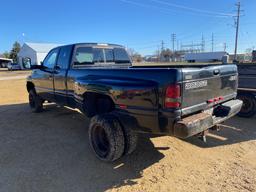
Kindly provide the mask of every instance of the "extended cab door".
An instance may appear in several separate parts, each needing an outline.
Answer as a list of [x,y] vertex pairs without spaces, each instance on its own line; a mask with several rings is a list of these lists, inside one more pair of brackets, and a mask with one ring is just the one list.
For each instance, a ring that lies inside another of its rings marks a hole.
[[59,54],[54,70],[54,86],[56,102],[63,105],[67,104],[67,74],[71,60],[72,48],[74,47],[71,45],[67,46],[64,46],[60,48]]
[[37,79],[35,79],[35,83],[36,91],[43,99],[51,101],[55,101],[54,93],[53,78],[54,67],[56,63],[59,51],[59,48],[54,48],[56,49],[51,50],[46,57],[43,62],[43,67],[41,70],[37,70]]

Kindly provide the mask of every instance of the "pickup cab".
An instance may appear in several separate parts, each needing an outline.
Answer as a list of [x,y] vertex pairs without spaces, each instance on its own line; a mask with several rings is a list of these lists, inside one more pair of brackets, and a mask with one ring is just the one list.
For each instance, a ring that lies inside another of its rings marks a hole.
[[112,44],[83,43],[56,47],[50,51],[40,66],[36,66],[27,80],[27,90],[29,94],[29,105],[34,112],[41,112],[45,101],[55,102],[59,105],[78,109],[91,119],[89,129],[89,141],[92,149],[98,158],[104,161],[113,161],[124,155],[129,154],[135,150],[137,141],[137,133],[148,133],[173,136],[184,139],[196,135],[205,135],[206,131],[238,113],[242,106],[242,101],[236,99],[238,82],[237,66],[233,64],[200,64],[167,65],[143,66],[133,66],[131,60],[124,47]]

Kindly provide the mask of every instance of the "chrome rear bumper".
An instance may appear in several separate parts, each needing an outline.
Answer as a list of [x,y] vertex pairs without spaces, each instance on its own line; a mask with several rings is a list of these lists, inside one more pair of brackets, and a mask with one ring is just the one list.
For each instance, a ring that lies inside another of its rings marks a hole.
[[202,112],[185,118],[177,122],[174,126],[174,136],[181,138],[187,138],[202,132],[230,118],[235,115],[241,110],[243,103],[241,100],[235,99],[237,100],[231,100],[222,104],[214,109],[212,114],[206,112]]

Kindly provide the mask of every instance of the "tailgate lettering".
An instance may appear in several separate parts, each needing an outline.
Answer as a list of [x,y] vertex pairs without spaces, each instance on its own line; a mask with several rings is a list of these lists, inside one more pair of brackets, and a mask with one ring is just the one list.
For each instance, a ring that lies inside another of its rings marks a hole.
[[206,87],[208,84],[207,80],[201,80],[203,81],[190,82],[185,84],[185,88],[186,90],[199,88],[204,87]]

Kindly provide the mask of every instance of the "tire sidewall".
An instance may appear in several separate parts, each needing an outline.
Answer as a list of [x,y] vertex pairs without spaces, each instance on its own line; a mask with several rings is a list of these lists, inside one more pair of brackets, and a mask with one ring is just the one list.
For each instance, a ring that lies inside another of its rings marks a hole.
[[255,115],[256,111],[256,100],[254,95],[249,93],[240,93],[239,95],[238,93],[238,98],[242,100],[244,100],[241,98],[245,98],[250,101],[251,106],[251,110],[245,113],[242,111],[241,110],[238,114],[238,116],[243,117],[251,117]]
[[[125,146],[124,135],[121,126],[117,118],[114,116],[110,114],[104,114],[100,115],[97,115],[92,118],[90,124],[88,132],[89,136],[89,140],[91,148],[99,159],[103,161],[110,162],[114,161],[118,159],[123,155],[124,151],[124,144]],[[108,152],[105,156],[101,156],[98,152],[98,148],[95,145],[93,134],[94,131],[96,126],[101,126],[104,130],[106,134],[109,143],[109,147]]]

